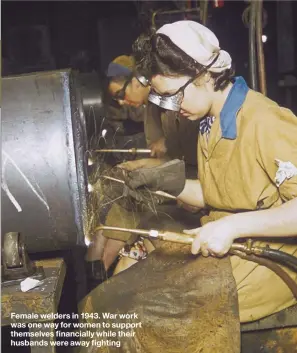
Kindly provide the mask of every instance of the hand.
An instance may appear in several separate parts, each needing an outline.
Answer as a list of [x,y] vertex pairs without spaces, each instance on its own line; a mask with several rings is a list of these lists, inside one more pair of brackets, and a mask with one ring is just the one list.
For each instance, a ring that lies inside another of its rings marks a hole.
[[184,230],[184,233],[191,235],[196,235],[192,245],[192,253],[197,255],[200,250],[203,256],[207,256],[211,255],[220,257],[225,255],[229,250],[234,240],[241,235],[237,234],[236,227],[231,222],[229,218],[233,216],[229,216],[213,222],[208,223],[202,227],[194,229],[188,230]]
[[152,168],[160,165],[165,163],[168,160],[164,159],[150,158],[144,158],[146,159],[142,159],[131,161],[125,162],[117,165],[117,167],[123,169],[127,171],[131,171],[144,168]]
[[151,157],[154,157],[161,158],[165,156],[167,152],[166,141],[165,137],[161,137],[160,139],[150,144],[149,147],[151,150]]

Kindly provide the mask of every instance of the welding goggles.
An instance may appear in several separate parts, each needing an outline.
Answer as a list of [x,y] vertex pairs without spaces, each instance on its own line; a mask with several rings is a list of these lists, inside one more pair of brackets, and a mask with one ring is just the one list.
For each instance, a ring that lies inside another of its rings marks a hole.
[[161,95],[156,92],[152,89],[151,90],[148,97],[148,101],[159,106],[160,107],[164,109],[178,112],[181,108],[181,104],[183,100],[184,96],[184,92],[187,86],[191,84],[194,80],[201,76],[209,68],[214,64],[217,59],[219,55],[217,55],[211,63],[203,68],[198,74],[187,81],[183,86],[178,89],[178,91],[172,94],[165,94]]
[[116,101],[123,100],[125,99],[126,91],[127,87],[134,77],[139,81],[141,85],[145,87],[149,86],[150,83],[148,79],[147,79],[143,76],[139,74],[134,72],[134,73],[128,76],[126,81],[125,81],[124,85],[120,90],[116,92],[112,98]]

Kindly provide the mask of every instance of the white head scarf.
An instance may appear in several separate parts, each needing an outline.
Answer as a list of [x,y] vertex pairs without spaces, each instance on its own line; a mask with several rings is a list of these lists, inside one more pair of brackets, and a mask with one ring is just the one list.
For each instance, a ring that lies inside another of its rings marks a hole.
[[162,26],[157,32],[157,34],[163,34],[169,37],[171,41],[188,55],[200,64],[206,66],[210,64],[215,58],[219,54],[218,58],[208,70],[215,73],[221,72],[227,69],[231,68],[232,59],[228,52],[220,49],[218,39],[212,31],[197,22],[184,20],[185,21],[179,21]]

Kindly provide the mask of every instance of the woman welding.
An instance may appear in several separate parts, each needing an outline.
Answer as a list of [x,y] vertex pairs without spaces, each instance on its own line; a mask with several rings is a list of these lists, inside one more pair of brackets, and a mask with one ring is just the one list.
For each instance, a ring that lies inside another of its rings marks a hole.
[[[202,217],[202,227],[183,231],[196,236],[192,248],[192,253],[197,254],[200,250],[204,256],[223,256],[228,252],[232,243],[239,238],[262,238],[254,243],[262,246],[269,244],[272,249],[279,249],[297,257],[297,118],[290,110],[280,107],[277,103],[250,89],[242,77],[234,77],[231,56],[225,51],[220,49],[218,39],[210,30],[198,23],[191,21],[180,21],[162,26],[151,39],[143,45],[142,58],[137,69],[151,81],[150,101],[166,109],[178,111],[183,118],[191,120],[201,120],[198,143],[198,180],[186,180],[180,160],[152,169],[147,168],[129,172],[128,183],[133,190],[144,185],[150,188],[170,192],[183,202],[196,207],[208,209],[209,215]],[[276,274],[267,268],[233,255],[230,259],[237,287],[241,322],[256,320],[281,310],[294,304],[296,300],[290,290]],[[297,282],[297,273],[285,269],[293,280]],[[168,169],[170,173],[170,184],[166,177]]]

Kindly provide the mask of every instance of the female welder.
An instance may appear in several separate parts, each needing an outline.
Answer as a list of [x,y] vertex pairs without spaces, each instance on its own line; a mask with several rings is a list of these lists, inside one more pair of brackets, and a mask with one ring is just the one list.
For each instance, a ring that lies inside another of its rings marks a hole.
[[[210,30],[198,23],[191,21],[179,21],[161,27],[145,46],[138,70],[151,80],[151,90],[149,100],[163,108],[178,111],[184,119],[201,120],[198,143],[198,180],[186,180],[180,160],[153,169],[143,169],[131,172],[128,179],[129,186],[134,189],[143,185],[168,192],[177,196],[179,200],[191,205],[209,210],[209,215],[202,218],[202,227],[184,232],[196,235],[192,248],[193,254],[197,254],[200,249],[203,255],[222,256],[227,253],[234,240],[240,238],[264,238],[265,242],[256,242],[256,244],[268,244],[272,247],[297,256],[297,117],[289,110],[281,107],[261,94],[249,89],[243,77],[234,77],[230,55],[225,51],[220,49],[218,39]],[[297,302],[288,288],[278,276],[266,267],[241,259],[236,256],[231,256],[231,264],[237,287],[241,322],[252,321],[281,310]],[[297,274],[289,270],[285,271],[297,282]],[[286,243],[290,236],[294,241]]]

